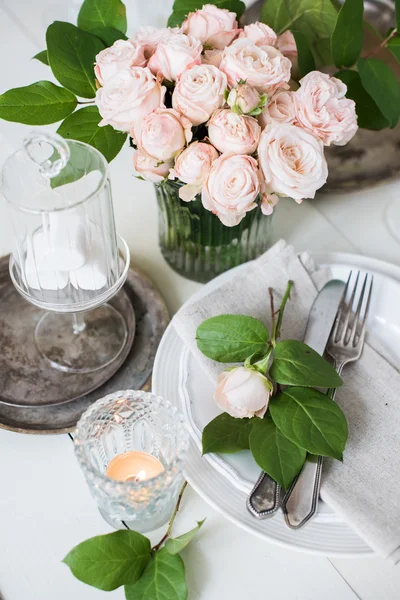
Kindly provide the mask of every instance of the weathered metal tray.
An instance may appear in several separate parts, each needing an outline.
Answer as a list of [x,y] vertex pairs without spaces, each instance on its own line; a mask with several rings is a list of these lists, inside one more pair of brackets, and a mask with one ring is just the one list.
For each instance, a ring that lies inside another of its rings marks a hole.
[[[93,380],[96,373],[81,375],[66,373],[52,369],[37,353],[33,339],[34,326],[42,311],[30,305],[15,291],[8,274],[8,257],[3,257],[0,261],[0,427],[18,432],[47,434],[62,433],[73,430],[82,412],[97,399],[113,391],[126,388],[141,389],[149,379],[157,347],[169,319],[165,302],[150,280],[134,268],[130,268],[127,279],[122,290],[110,303],[123,312],[125,317],[134,314],[133,318],[128,319],[132,340],[134,331],[134,343],[125,350],[125,360],[117,371],[107,371],[107,377],[96,386]],[[78,377],[85,379],[80,383],[76,381]]]
[[80,397],[93,391],[109,380],[124,362],[131,348],[135,332],[135,314],[127,293],[123,290],[110,302],[123,316],[127,325],[128,333],[127,341],[120,355],[111,363],[102,369],[89,373],[69,373],[60,371],[52,367],[38,352],[34,343],[34,332],[37,322],[44,312],[29,303],[15,290],[8,273],[8,257],[2,257],[0,262],[0,403],[18,407],[32,407],[58,405]]

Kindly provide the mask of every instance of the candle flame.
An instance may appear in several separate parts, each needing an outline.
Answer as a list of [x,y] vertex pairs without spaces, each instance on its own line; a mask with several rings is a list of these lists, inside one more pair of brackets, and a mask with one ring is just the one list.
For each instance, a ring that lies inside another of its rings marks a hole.
[[146,471],[142,470],[138,472],[135,477],[135,481],[139,482],[145,480],[146,478]]

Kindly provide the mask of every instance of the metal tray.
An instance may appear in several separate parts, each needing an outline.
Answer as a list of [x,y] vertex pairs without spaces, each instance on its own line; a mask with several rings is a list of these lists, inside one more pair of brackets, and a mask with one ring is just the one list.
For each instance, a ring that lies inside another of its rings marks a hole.
[[18,432],[46,434],[65,433],[73,430],[80,416],[92,402],[112,391],[125,388],[140,389],[147,383],[151,374],[156,349],[169,320],[169,315],[164,301],[152,282],[138,270],[130,267],[125,285],[110,303],[123,312],[129,323],[130,335],[134,342],[124,350],[125,356],[111,371],[108,367],[100,372],[103,380],[96,384],[94,380],[96,373],[80,375],[64,373],[51,368],[38,354],[34,345],[33,336],[35,322],[42,312],[28,303],[15,291],[8,274],[8,258],[3,256],[0,260],[0,427]]

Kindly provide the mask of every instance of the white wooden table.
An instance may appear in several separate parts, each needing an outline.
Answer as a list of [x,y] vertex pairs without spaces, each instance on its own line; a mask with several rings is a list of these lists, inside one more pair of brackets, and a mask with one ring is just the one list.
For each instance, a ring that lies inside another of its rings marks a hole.
[[[84,600],[104,598],[106,594],[77,582],[61,560],[73,546],[89,537],[111,531],[101,518],[89,493],[74,456],[72,443],[68,436],[24,436],[0,430],[0,591],[5,600]],[[188,488],[176,526],[177,533],[192,527],[197,519],[208,517],[199,537],[184,553],[191,600],[253,600],[267,598],[287,600],[394,600],[400,598],[400,570],[377,557],[362,559],[333,559],[302,554],[267,543],[234,526],[201,500],[197,494]],[[299,206],[288,200],[279,204],[274,227],[276,239],[283,237],[299,250],[354,252],[400,264],[400,246],[389,234],[384,223],[386,207],[400,192],[400,184],[395,182],[369,191],[339,196],[321,195],[314,201]],[[114,204],[118,231],[129,243],[134,262],[151,276],[165,296],[172,313],[200,286],[178,276],[164,262],[157,245],[157,210],[152,186],[133,178],[132,153],[126,148],[111,165]],[[0,92],[42,79],[51,79],[48,68],[29,58],[44,48],[44,34],[47,23],[54,19],[68,19],[68,9],[74,9],[74,0],[0,0]],[[162,26],[173,0],[126,0],[130,26],[152,23]],[[21,142],[27,131],[26,126],[0,121],[0,164]],[[11,239],[3,205],[0,209],[0,255],[10,251]],[[112,593],[111,598],[122,600],[124,595],[121,589]]]

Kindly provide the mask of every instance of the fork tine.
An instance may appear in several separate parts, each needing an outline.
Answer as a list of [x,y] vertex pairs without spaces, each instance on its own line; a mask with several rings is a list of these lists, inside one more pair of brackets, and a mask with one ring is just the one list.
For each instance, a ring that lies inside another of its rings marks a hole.
[[337,334],[341,319],[342,315],[342,308],[345,303],[346,298],[350,280],[352,276],[352,271],[350,271],[341,299],[339,305],[336,315],[332,331],[330,335],[331,339],[335,341],[337,336]]
[[368,294],[366,306],[363,318],[362,325],[362,330],[365,330],[366,326],[366,322],[368,315],[372,293],[374,280],[373,276],[371,276],[371,281]]
[[354,319],[350,335],[349,342],[354,345],[355,336],[358,328],[359,330],[360,320],[360,315],[364,297],[367,282],[368,278],[368,272],[365,276],[360,295],[357,306],[356,311],[354,315]]
[[352,311],[355,296],[358,284],[360,273],[358,270],[355,283],[352,289],[351,295],[348,304],[342,331],[341,339],[342,343],[347,344],[346,340],[348,337],[349,322]]

